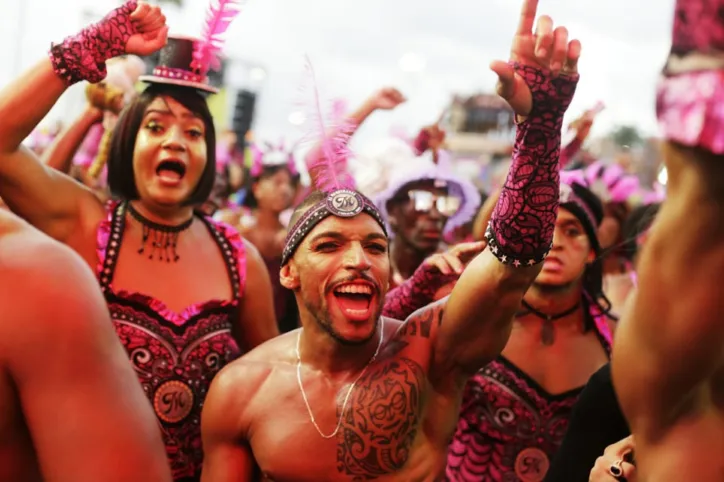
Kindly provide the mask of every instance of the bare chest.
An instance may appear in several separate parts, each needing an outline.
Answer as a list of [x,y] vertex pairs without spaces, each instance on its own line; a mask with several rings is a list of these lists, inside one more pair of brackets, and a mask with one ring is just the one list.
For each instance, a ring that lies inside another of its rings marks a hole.
[[206,302],[210,300],[229,300],[234,297],[226,261],[220,247],[210,238],[196,240],[179,246],[178,251],[179,258],[177,262],[160,260],[156,257],[150,259],[147,250],[140,254],[141,240],[128,237],[121,244],[118,258],[115,264],[112,283],[113,289],[117,292],[121,290],[140,293],[162,301],[170,310],[180,313],[189,306]]
[[[349,385],[335,387],[322,378],[304,372],[303,383],[309,406],[308,411],[296,378],[296,370],[276,375],[278,379],[268,385],[270,391],[254,402],[255,419],[250,431],[251,447],[258,465],[267,478],[275,481],[362,480],[414,480],[409,478],[398,478],[412,470],[412,461],[417,460],[416,464],[443,464],[440,458],[422,457],[422,453],[444,454],[444,440],[433,451],[426,427],[427,409],[430,405],[430,396],[423,367],[411,359],[400,357],[372,365],[350,392]],[[313,418],[319,428],[314,427]]]
[[540,330],[533,327],[516,324],[502,355],[534,381],[549,394],[560,394],[584,386],[592,375],[608,361],[608,356],[597,334],[592,330],[588,332],[557,330],[554,343],[550,345],[543,345]]

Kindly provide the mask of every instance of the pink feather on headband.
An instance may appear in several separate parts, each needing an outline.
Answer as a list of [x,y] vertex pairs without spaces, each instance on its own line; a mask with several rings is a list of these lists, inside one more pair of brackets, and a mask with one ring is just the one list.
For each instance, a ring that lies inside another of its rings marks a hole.
[[234,18],[237,16],[241,9],[241,4],[240,0],[211,0],[211,2],[202,34],[202,38],[195,43],[191,67],[197,70],[204,76],[210,69],[219,70],[221,67],[220,55],[224,44],[224,36]]
[[316,189],[325,192],[331,192],[341,189],[355,189],[354,181],[347,169],[347,161],[352,154],[348,146],[351,130],[347,122],[342,117],[342,109],[340,103],[332,103],[330,115],[333,124],[328,126],[322,112],[320,95],[317,86],[315,74],[310,59],[306,57],[306,71],[312,91],[311,100],[306,117],[309,129],[304,137],[308,141],[315,141],[319,143],[319,152],[308,164],[308,168]]

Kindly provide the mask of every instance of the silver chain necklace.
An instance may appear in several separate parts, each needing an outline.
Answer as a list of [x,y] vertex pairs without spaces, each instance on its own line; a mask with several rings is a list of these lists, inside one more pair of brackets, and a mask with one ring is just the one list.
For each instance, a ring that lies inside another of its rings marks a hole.
[[310,418],[312,423],[322,438],[330,439],[336,436],[341,426],[342,421],[347,404],[354,387],[364,374],[369,366],[377,357],[383,343],[384,335],[385,321],[382,317],[380,337],[375,353],[370,359],[354,381],[350,386],[345,397],[338,421],[335,430],[330,435],[325,435],[321,430],[317,423],[311,408],[302,383],[301,370],[300,342],[302,330],[298,333],[296,348],[297,362],[297,381]]

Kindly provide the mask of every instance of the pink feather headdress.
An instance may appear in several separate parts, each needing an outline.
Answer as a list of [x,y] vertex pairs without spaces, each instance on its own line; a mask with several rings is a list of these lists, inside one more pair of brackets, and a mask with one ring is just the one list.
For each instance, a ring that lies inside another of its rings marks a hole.
[[329,112],[329,122],[325,118],[322,108],[322,103],[318,89],[314,70],[310,60],[307,56],[305,65],[307,77],[308,88],[312,91],[306,102],[306,113],[307,131],[303,137],[303,141],[311,141],[319,143],[319,152],[313,152],[307,159],[309,172],[316,189],[325,192],[331,192],[342,189],[354,190],[355,186],[354,181],[347,168],[347,162],[351,155],[349,147],[351,127],[345,117],[345,107],[343,102],[339,101],[332,102]]
[[628,202],[631,197],[640,190],[640,183],[637,177],[629,174],[626,174],[621,166],[617,164],[605,164],[599,160],[583,170],[561,171],[561,181],[567,183],[575,182],[589,189],[598,196],[602,202]]
[[372,217],[379,225],[383,233],[387,235],[386,225],[379,211],[373,202],[356,190],[354,181],[347,169],[347,161],[350,155],[348,144],[352,130],[344,119],[344,104],[338,101],[333,103],[330,114],[333,123],[327,123],[322,113],[321,102],[312,65],[307,57],[306,62],[306,71],[312,92],[311,103],[307,104],[307,116],[308,130],[304,140],[315,141],[320,147],[307,156],[307,164],[315,189],[325,193],[324,199],[317,202],[306,211],[289,230],[286,238],[281,261],[282,266],[287,263],[306,236],[321,222],[328,217],[349,218],[365,213]]
[[211,0],[211,2],[202,33],[202,38],[194,43],[193,61],[190,66],[195,69],[202,75],[206,75],[210,69],[218,70],[221,66],[220,56],[222,51],[225,39],[224,35],[228,29],[233,19],[237,16],[241,9],[241,0]]

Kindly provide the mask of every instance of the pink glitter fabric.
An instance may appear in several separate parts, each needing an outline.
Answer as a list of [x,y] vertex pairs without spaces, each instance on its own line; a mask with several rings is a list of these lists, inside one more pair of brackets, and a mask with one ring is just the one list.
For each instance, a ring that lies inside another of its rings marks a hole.
[[227,364],[240,356],[240,349],[232,335],[232,326],[236,325],[239,317],[239,303],[244,291],[246,267],[244,246],[241,237],[230,226],[202,218],[224,256],[234,294],[233,300],[212,300],[191,305],[180,312],[173,311],[161,301],[140,293],[113,289],[112,282],[125,224],[125,205],[110,201],[107,207],[108,217],[99,227],[97,234],[98,276],[118,336],[126,349],[144,391],[148,397],[158,418],[174,480],[178,482],[199,481],[203,457],[200,423],[202,406],[210,384],[217,372]]
[[702,147],[716,154],[724,154],[724,0],[677,0],[673,25],[671,54],[657,92],[657,114],[661,131],[666,139],[691,147]]
[[[464,392],[460,418],[452,441],[449,447],[445,480],[453,482],[539,482],[543,481],[551,461],[563,440],[572,410],[583,388],[579,387],[561,394],[550,394],[525,373],[502,355],[479,371],[467,384]],[[605,351],[610,357],[611,343],[611,334],[605,317],[591,313],[599,340]]]
[[658,86],[657,99],[657,114],[660,128],[665,138],[690,147],[700,146],[716,154],[724,154],[724,71],[700,71],[664,78]]
[[513,63],[516,73],[524,78],[532,93],[533,107],[527,119],[518,125],[513,153],[513,161],[491,218],[486,234],[491,252],[503,263],[518,266],[533,265],[542,261],[551,247],[558,206],[561,139],[561,132],[564,114],[573,98],[579,77],[562,75],[554,78],[550,72],[531,66]]

